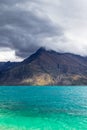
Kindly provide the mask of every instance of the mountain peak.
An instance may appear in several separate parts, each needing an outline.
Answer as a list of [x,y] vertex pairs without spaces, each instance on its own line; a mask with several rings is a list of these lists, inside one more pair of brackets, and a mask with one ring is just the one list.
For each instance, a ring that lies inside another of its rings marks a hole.
[[45,48],[43,47],[40,48],[33,54],[22,62],[23,63],[29,63],[37,58],[39,57],[37,56],[39,56],[43,53],[47,52]]
[[45,51],[47,50],[43,47],[41,47],[36,51]]
[[44,47],[39,48],[36,52],[38,54],[40,54],[44,52],[48,52],[47,51]]
[[79,57],[79,56],[68,53],[59,53],[55,51],[51,50],[48,50],[42,47],[41,46],[36,52],[19,64],[11,67],[7,70],[2,73],[0,77],[1,77],[0,81],[1,81],[3,85],[4,81],[5,83],[10,84],[8,83],[16,84],[16,81],[18,84],[39,85],[51,85],[49,84],[58,85],[69,85],[78,84],[76,85],[82,84],[86,84],[87,86],[87,59],[86,61],[85,57]]

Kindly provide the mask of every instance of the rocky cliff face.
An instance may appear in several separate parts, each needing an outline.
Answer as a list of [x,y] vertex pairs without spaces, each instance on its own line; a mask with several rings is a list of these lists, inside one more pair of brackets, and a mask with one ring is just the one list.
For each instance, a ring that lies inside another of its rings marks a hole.
[[23,61],[24,62],[19,63],[11,68],[7,70],[2,72],[0,76],[0,84],[3,85],[3,84],[6,85],[87,85],[87,59],[86,57],[82,57],[80,56],[67,53],[58,53],[54,51],[48,51],[43,48],[40,48],[36,53],[32,55],[28,58]]

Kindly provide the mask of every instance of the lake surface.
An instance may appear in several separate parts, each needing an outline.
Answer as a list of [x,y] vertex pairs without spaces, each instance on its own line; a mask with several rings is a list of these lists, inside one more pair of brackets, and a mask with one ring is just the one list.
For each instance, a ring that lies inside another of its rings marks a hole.
[[0,130],[87,130],[87,87],[83,87],[79,86],[75,87],[72,86],[68,87],[33,87],[19,86],[21,87],[15,86],[2,86],[4,87],[0,87]]

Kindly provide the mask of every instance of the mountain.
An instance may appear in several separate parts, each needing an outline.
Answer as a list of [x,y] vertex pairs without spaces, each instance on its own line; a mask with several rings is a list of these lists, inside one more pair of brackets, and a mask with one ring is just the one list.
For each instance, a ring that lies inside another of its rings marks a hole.
[[39,50],[29,57],[23,61],[14,65],[11,65],[10,67],[5,70],[1,71],[0,78],[0,85],[87,85],[87,57],[83,57],[81,56],[68,53],[60,53],[50,50],[50,51],[43,49],[45,48],[40,48]]
[[16,65],[17,67],[18,62],[13,62],[7,61],[9,62],[0,62],[0,72],[6,71],[10,69],[15,67]]

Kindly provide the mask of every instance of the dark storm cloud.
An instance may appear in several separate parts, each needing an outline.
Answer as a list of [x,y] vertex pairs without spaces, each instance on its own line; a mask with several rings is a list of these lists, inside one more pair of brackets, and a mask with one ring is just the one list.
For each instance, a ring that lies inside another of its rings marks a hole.
[[[63,31],[61,27],[59,26],[55,26],[49,18],[48,16],[47,16],[40,10],[36,8],[35,9],[35,4],[37,4],[33,1],[29,3],[29,0],[0,0],[0,47],[7,47],[12,49],[15,50],[16,55],[21,57],[25,57],[30,55],[32,52],[36,51],[39,47],[44,46],[46,46],[46,40],[50,38],[52,38],[59,37],[63,35]],[[29,5],[27,9],[26,8],[27,1]],[[34,4],[34,8],[33,6]]]
[[[7,52],[4,50],[8,49],[16,53],[16,56],[19,56],[23,58],[28,56],[38,49],[39,47],[43,46],[47,48],[48,49],[53,49],[57,51],[64,52],[68,52],[78,54],[85,56],[87,56],[87,1],[85,0],[35,0],[0,0],[0,51],[2,48],[2,52]],[[17,59],[14,55],[14,59]],[[2,56],[3,57],[2,53],[0,53]]]

